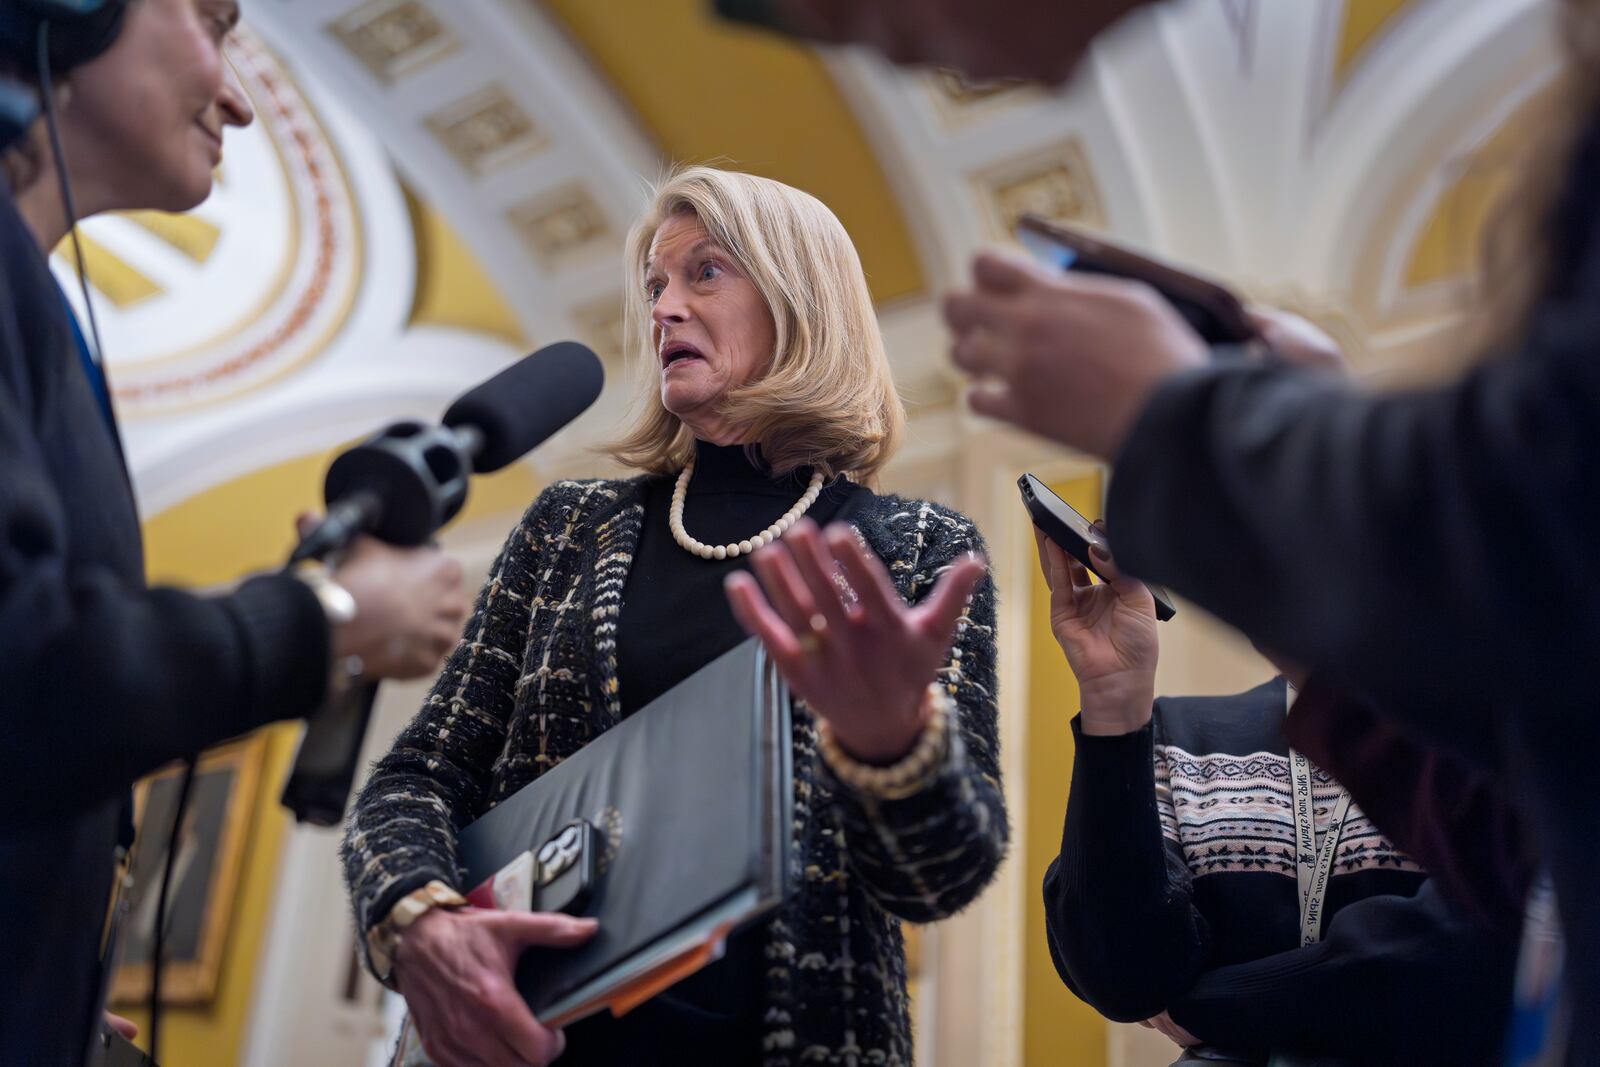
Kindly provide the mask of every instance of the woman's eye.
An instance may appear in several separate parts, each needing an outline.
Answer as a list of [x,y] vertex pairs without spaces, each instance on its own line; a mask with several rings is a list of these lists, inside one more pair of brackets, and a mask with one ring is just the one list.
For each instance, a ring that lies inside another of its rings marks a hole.
[[701,267],[699,277],[701,281],[706,281],[713,280],[720,270],[717,264],[708,262]]
[[663,286],[659,283],[649,283],[646,286],[647,299],[652,303],[657,302],[663,291]]

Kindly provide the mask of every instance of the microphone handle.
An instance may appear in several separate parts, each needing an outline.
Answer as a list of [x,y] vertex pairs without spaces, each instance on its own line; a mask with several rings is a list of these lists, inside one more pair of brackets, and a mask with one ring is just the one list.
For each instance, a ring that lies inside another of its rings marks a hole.
[[300,539],[289,559],[289,566],[311,559],[323,560],[346,547],[360,534],[377,526],[383,516],[382,498],[372,491],[362,490],[341,498],[331,503],[325,516],[314,528]]
[[310,718],[281,796],[281,803],[294,813],[298,821],[324,827],[341,825],[359,765],[360,755],[378,688],[378,681],[362,681],[348,687],[339,698]]

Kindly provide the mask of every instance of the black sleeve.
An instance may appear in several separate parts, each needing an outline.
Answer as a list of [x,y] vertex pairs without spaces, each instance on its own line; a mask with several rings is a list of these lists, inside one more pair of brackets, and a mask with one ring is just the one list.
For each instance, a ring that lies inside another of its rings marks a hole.
[[[274,720],[308,714],[320,703],[328,679],[329,637],[325,616],[314,594],[293,578],[271,577],[249,581],[230,595],[203,597],[168,589],[147,589],[103,567],[71,563],[69,531],[56,484],[49,476],[26,397],[28,355],[17,316],[27,310],[5,275],[0,313],[0,751],[10,754],[6,769],[8,798],[0,823],[18,825],[102,802],[157,766]],[[117,492],[128,492],[119,469],[106,482]],[[102,486],[84,484],[82,492],[99,492]]]
[[1152,726],[1117,737],[1084,736],[1077,717],[1072,721],[1075,755],[1060,856],[1050,865],[1044,880],[1045,918],[1050,951],[1058,972],[1072,991],[1106,1017],[1119,1022],[1138,1022],[1164,1011],[1173,997],[1192,984],[1208,957],[1210,936],[1205,921],[1191,903],[1191,878],[1179,844],[1165,832],[1157,798]]
[[1318,375],[1279,367],[1220,365],[1178,377],[1157,390],[1122,447],[1106,509],[1121,563],[1130,571],[1172,586],[1282,655],[1326,671],[1338,687],[1363,695],[1483,762],[1490,760],[1492,707],[1563,715],[1573,695],[1591,691],[1586,651],[1600,646],[1600,616],[1593,599],[1600,582],[1600,555],[1593,551],[1600,508],[1600,344],[1600,121],[1591,121],[1575,144],[1569,184],[1548,237],[1551,287],[1521,333],[1520,351],[1508,352],[1448,385],[1374,397]]
[[1343,907],[1329,922],[1325,938],[1315,945],[1208,971],[1167,1008],[1174,1021],[1208,1043],[1226,1047],[1276,1049],[1289,1052],[1331,1054],[1364,1064],[1401,1063],[1499,1064],[1518,947],[1514,934],[1494,934],[1454,913],[1429,880],[1414,897],[1374,896]]
[[1120,559],[1127,570],[1171,586],[1282,655],[1326,671],[1335,684],[1401,710],[1433,736],[1487,762],[1495,736],[1488,719],[1493,706],[1543,707],[1552,695],[1588,691],[1588,656],[1576,651],[1600,646],[1600,617],[1591,595],[1600,585],[1600,555],[1593,551],[1600,496],[1600,263],[1592,256],[1581,293],[1544,307],[1522,353],[1485,365],[1451,386],[1378,397],[1320,376],[1276,367],[1215,366],[1166,383],[1147,405],[1118,457],[1107,508]]

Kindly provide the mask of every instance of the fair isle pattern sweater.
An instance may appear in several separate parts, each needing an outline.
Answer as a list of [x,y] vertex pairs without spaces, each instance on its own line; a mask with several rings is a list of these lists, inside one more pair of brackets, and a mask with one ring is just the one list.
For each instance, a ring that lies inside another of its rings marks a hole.
[[[621,719],[615,639],[625,585],[644,519],[642,479],[556,482],[533,503],[495,561],[462,638],[420,712],[374,769],[352,812],[343,851],[358,929],[364,934],[403,896],[435,877],[460,888],[456,831],[575,752]],[[793,722],[794,824],[788,897],[769,924],[762,1062],[769,1067],[808,1064],[909,1066],[913,1063],[900,920],[926,923],[949,916],[977,897],[1003,859],[1008,833],[999,775],[995,665],[995,602],[992,582],[985,577],[969,604],[940,677],[958,711],[948,757],[913,795],[892,801],[863,795],[837,782],[818,756],[815,720],[801,704]],[[876,496],[852,521],[910,603],[927,596],[942,571],[983,544],[970,520],[933,503]]]

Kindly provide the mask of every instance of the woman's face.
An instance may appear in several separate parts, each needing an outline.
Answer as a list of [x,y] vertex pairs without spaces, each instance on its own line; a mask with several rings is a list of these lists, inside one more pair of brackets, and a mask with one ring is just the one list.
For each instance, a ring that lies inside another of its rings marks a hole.
[[647,259],[644,286],[652,311],[652,336],[660,375],[662,404],[688,426],[698,438],[718,444],[740,443],[738,428],[727,426],[718,409],[728,392],[759,377],[771,360],[776,342],[775,325],[764,297],[728,252],[715,243],[694,214],[679,214],[669,217],[655,232]]
[[230,79],[223,57],[223,45],[239,16],[238,0],[144,0],[129,7],[119,40],[104,55],[72,72],[70,101],[63,113],[63,129],[74,179],[86,188],[79,205],[89,211],[131,207],[183,211],[200,203],[210,192],[213,174],[221,159],[224,128],[247,125],[254,116],[242,92]]

